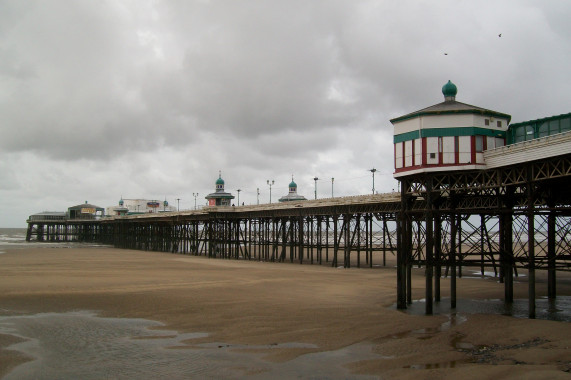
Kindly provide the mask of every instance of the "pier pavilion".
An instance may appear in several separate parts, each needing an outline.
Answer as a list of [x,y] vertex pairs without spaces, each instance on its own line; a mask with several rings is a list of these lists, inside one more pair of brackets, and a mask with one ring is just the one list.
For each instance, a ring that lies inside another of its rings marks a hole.
[[208,206],[231,206],[231,201],[235,197],[230,193],[225,192],[224,189],[225,182],[221,177],[221,172],[219,172],[219,177],[215,183],[215,192],[209,194],[204,198],[208,200]]
[[292,174],[292,180],[289,185],[288,188],[289,189],[288,194],[279,198],[279,202],[302,201],[307,200],[304,196],[298,194],[297,191],[297,187],[298,187],[294,180]]

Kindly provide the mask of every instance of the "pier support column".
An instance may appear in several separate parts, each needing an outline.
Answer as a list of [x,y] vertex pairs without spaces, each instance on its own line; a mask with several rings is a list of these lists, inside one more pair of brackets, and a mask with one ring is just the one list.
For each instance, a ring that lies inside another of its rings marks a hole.
[[528,240],[528,258],[529,292],[528,296],[529,306],[529,318],[535,318],[536,313],[535,296],[536,298],[535,285],[535,221],[534,194],[532,180],[532,171],[530,166],[528,170],[527,199],[527,206],[528,228],[527,234]]
[[334,215],[333,216],[334,236],[334,244],[333,255],[332,266],[335,267],[338,265],[338,252],[339,248],[338,237],[338,215],[336,214]]
[[451,309],[455,309],[456,307],[457,296],[456,289],[457,284],[456,283],[457,278],[456,267],[456,253],[457,231],[457,225],[455,209],[451,211],[450,218],[451,231],[450,242],[450,271],[451,269],[450,282],[451,280],[450,287]]
[[434,294],[435,302],[440,302],[441,298],[440,290],[441,268],[441,261],[442,243],[441,239],[442,235],[441,231],[442,227],[441,215],[435,213],[434,218],[434,223],[435,227],[434,234],[434,249],[435,257],[434,290]]
[[[548,249],[547,253],[548,259],[548,298],[553,300],[556,296],[556,247],[555,243],[556,235],[556,216],[553,210],[550,210],[548,216]],[[551,204],[549,208],[553,207]]]
[[299,250],[298,255],[299,253],[299,259],[301,265],[303,263],[303,259],[304,249],[303,250],[304,244],[304,220],[303,216],[300,215],[298,220],[299,236],[299,247],[298,245]]
[[505,303],[513,303],[513,244],[512,240],[513,232],[512,230],[513,226],[513,215],[511,211],[505,212],[500,216],[500,236],[501,244],[500,242],[501,278],[504,283],[504,299]]
[[406,255],[406,234],[407,234],[405,225],[407,224],[406,219],[406,208],[407,210],[406,194],[407,182],[403,180],[401,183],[401,207],[396,216],[397,224],[397,309],[406,309],[407,299],[406,276],[407,271],[406,270],[407,263],[405,259]]
[[426,307],[425,312],[428,316],[433,314],[433,269],[434,240],[433,217],[433,210],[432,177],[429,176],[426,181],[426,208],[425,212],[426,234],[426,247],[425,260],[426,264],[425,273],[425,291]]

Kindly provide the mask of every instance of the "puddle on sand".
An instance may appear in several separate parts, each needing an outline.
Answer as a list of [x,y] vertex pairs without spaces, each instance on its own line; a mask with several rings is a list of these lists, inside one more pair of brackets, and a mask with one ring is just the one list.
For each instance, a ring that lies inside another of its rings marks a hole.
[[[467,321],[467,317],[463,315],[455,313],[447,314],[448,319],[439,326],[431,328],[425,328],[412,330],[390,335],[389,337],[393,339],[414,338],[420,340],[428,340],[440,333],[449,331],[452,327],[457,326]],[[411,364],[403,367],[403,368],[414,369],[427,369],[450,368],[454,368],[460,364],[470,362],[469,358],[462,360],[458,360],[439,362],[435,363]],[[463,341],[465,335],[458,333],[453,333],[450,339],[449,345],[454,349],[460,351],[473,349],[475,345]]]
[[406,366],[402,368],[419,369],[432,369],[451,368],[455,368],[458,364],[467,362],[465,361],[450,361],[448,362],[437,363],[421,364],[414,364],[407,366]]
[[[518,318],[528,318],[529,304],[527,299],[517,299],[511,304],[505,304],[502,300],[496,299],[477,300],[471,299],[457,299],[457,304],[456,309],[450,309],[450,301],[447,297],[438,302],[433,302],[433,315],[444,315],[456,311],[466,314],[492,314],[512,316]],[[551,300],[546,297],[536,298],[536,319],[571,322],[571,296],[559,296],[555,299]],[[425,315],[425,300],[421,299],[410,304],[403,312],[415,315]],[[391,307],[396,310],[396,303]]]
[[140,319],[102,318],[91,312],[82,311],[69,313],[49,313],[25,316],[0,316],[0,334],[8,334],[20,337],[27,340],[7,348],[22,352],[35,359],[17,367],[3,378],[7,380],[46,379],[146,379],[167,378],[171,379],[212,378],[238,379],[243,377],[287,379],[291,378],[306,379],[366,379],[374,377],[352,375],[342,364],[381,357],[373,353],[373,344],[358,344],[334,351],[311,353],[283,363],[273,363],[262,360],[263,353],[251,353],[247,349],[315,348],[314,345],[302,343],[279,343],[258,346],[232,345],[218,342],[189,346],[182,341],[209,336],[205,333],[182,334],[169,330],[160,330],[162,323]]
[[440,332],[448,331],[451,327],[459,325],[467,321],[467,317],[463,315],[455,313],[451,313],[453,314],[448,314],[448,320],[442,323],[440,326],[432,328],[425,328],[412,330],[394,334],[391,334],[390,337],[394,339],[399,339],[409,337],[414,337],[422,340],[430,338],[436,334]]

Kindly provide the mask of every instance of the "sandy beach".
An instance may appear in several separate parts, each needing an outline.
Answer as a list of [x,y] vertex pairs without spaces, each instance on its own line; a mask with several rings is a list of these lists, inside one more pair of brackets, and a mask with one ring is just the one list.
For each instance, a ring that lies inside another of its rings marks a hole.
[[[180,333],[206,333],[201,336],[186,340],[184,346],[171,351],[190,352],[215,343],[219,349],[240,351],[262,360],[241,360],[225,370],[228,378],[271,376],[268,368],[287,365],[315,353],[339,352],[351,346],[350,354],[337,357],[334,363],[348,372],[339,372],[339,378],[359,378],[362,374],[378,378],[447,378],[451,379],[510,378],[526,379],[547,378],[569,378],[571,367],[571,328],[568,322],[526,319],[500,315],[468,313],[459,308],[454,315],[447,312],[432,316],[416,315],[395,310],[396,272],[392,265],[385,267],[343,269],[317,265],[224,260],[164,253],[102,248],[26,248],[5,251],[0,257],[0,315],[13,317],[43,313],[66,313],[76,311],[93,311],[98,317],[139,318],[163,323],[166,329]],[[501,299],[504,287],[494,279],[466,278],[458,279],[458,298],[468,300]],[[25,339],[17,334],[3,333],[0,337],[0,377],[7,376],[21,364],[33,361],[31,356],[10,346]],[[421,299],[424,295],[424,279],[422,269],[415,269],[413,275],[414,298]],[[571,281],[568,274],[558,273],[558,295],[571,296]],[[525,277],[516,279],[514,298],[526,298],[528,286]],[[320,376],[320,363],[314,363],[310,373],[303,373],[301,378],[337,378],[330,375]],[[538,272],[537,297],[546,295],[543,273]],[[442,278],[442,297],[448,297],[448,279]]]

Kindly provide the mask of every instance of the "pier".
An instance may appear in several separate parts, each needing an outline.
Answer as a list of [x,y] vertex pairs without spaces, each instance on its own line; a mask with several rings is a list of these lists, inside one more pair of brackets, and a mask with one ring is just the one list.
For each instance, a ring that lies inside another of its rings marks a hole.
[[[425,314],[432,314],[434,302],[441,302],[441,281],[450,280],[450,308],[455,310],[457,301],[457,280],[466,268],[474,268],[482,274],[493,272],[503,286],[503,298],[506,304],[514,302],[514,277],[524,273],[528,279],[529,317],[535,318],[536,270],[547,271],[547,294],[550,299],[557,297],[557,272],[571,270],[571,113],[510,125],[510,115],[455,101],[457,87],[449,80],[442,88],[443,102],[391,120],[394,127],[395,177],[400,183],[400,193],[377,194],[265,204],[253,206],[229,206],[233,195],[225,192],[221,173],[216,183],[216,192],[207,196],[210,206],[194,211],[92,217],[93,205],[78,205],[66,216],[36,214],[28,220],[28,240],[51,241],[94,241],[128,249],[161,251],[214,258],[314,264],[340,267],[387,266],[387,255],[396,256],[396,301],[398,309],[406,309],[412,302],[411,272],[413,267],[425,268]],[[297,186],[292,178],[290,192],[295,193]]]
[[[513,280],[524,270],[529,278],[529,317],[535,317],[535,271],[542,270],[548,273],[548,296],[553,299],[557,294],[557,271],[571,270],[570,234],[571,222],[571,154],[552,154],[537,160],[513,164],[506,158],[520,151],[512,146],[509,152],[491,151],[486,154],[503,156],[507,165],[482,170],[412,175],[401,178],[400,193],[380,194],[234,207],[222,206],[207,207],[199,210],[101,218],[96,220],[28,220],[28,239],[50,241],[86,241],[103,243],[126,249],[149,250],[224,259],[252,260],[349,267],[369,267],[386,265],[386,255],[396,255],[397,263],[396,299],[398,308],[405,309],[412,302],[411,271],[413,267],[425,267],[426,278],[425,293],[427,314],[433,314],[433,302],[441,302],[440,282],[450,281],[450,308],[456,308],[457,279],[467,267],[495,273],[503,285],[503,298],[506,303],[513,302]],[[571,134],[548,137],[548,139],[571,140]],[[375,252],[384,259],[373,262]],[[541,138],[533,144],[542,144]]]

